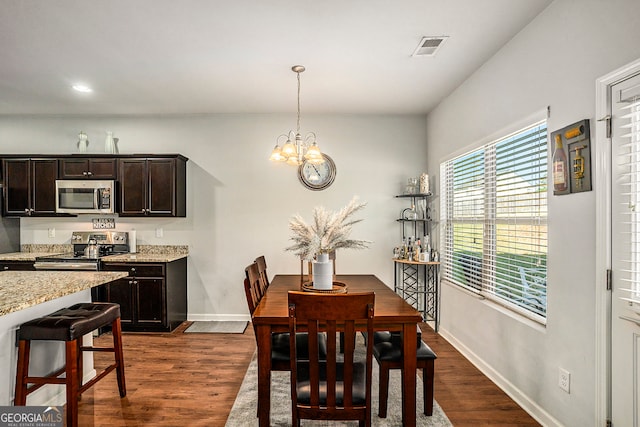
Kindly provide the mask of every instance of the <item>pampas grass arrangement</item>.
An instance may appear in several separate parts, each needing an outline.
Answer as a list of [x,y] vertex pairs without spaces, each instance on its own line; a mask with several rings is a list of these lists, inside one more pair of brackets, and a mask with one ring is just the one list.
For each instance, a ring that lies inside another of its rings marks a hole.
[[314,207],[313,212],[313,222],[308,225],[298,213],[289,220],[289,227],[293,234],[291,240],[295,243],[285,249],[288,251],[292,251],[302,259],[310,260],[320,253],[329,253],[338,249],[363,249],[368,247],[371,241],[350,239],[349,236],[353,225],[363,220],[360,219],[350,219],[354,214],[365,207],[367,203],[360,203],[355,196],[347,205],[337,212],[329,211],[322,206]]

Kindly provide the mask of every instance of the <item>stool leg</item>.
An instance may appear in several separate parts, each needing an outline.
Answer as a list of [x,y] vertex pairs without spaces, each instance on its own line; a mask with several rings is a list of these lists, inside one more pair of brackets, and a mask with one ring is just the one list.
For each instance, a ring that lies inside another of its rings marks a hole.
[[78,344],[77,340],[65,342],[66,354],[65,360],[66,364],[66,373],[65,371],[66,381],[67,419],[67,427],[78,427],[78,393],[79,389],[78,382],[78,368],[77,364],[78,358]]
[[122,339],[121,326],[121,321],[119,317],[112,322],[112,331],[114,346],[114,351],[116,366],[117,379],[119,391],[121,397],[126,397],[126,390],[125,373],[123,353]]
[[380,362],[379,387],[379,411],[378,416],[381,418],[387,418],[387,403],[388,395],[389,377],[389,373],[390,369],[385,362]]
[[16,378],[14,406],[26,406],[27,386],[26,379],[28,376],[30,349],[30,340],[19,340],[18,356]]
[[434,360],[429,360],[426,365],[423,369],[423,386],[424,408],[424,414],[430,417],[433,413],[434,387]]
[[[81,347],[83,344],[83,337],[76,340],[77,346],[77,354],[76,358],[77,362],[77,370],[78,386],[80,390],[83,384],[84,367],[83,369],[83,353]],[[81,394],[78,394],[78,399],[81,400]]]

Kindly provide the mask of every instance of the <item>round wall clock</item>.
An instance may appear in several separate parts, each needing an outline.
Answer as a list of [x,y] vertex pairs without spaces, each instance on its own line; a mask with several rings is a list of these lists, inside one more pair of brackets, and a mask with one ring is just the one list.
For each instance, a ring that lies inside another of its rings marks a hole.
[[332,184],[336,175],[336,167],[334,161],[327,154],[322,154],[325,161],[320,164],[312,164],[305,160],[298,168],[298,177],[301,183],[307,188],[315,191],[324,190]]

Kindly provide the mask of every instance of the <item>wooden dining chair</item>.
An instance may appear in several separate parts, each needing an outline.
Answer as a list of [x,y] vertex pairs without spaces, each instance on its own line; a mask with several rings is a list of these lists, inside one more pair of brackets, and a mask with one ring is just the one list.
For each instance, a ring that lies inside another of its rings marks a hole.
[[[300,419],[345,420],[358,420],[360,427],[371,425],[371,393],[373,340],[367,342],[364,360],[354,360],[356,331],[356,324],[365,325],[367,334],[372,337],[375,293],[337,294],[323,294],[306,292],[288,291],[289,313],[290,354],[292,411],[292,426],[300,426]],[[299,330],[308,330],[308,360],[302,360],[297,352],[296,338]],[[327,353],[324,361],[319,358],[319,344],[315,337],[324,332],[327,337]],[[345,341],[344,353],[339,354],[337,342],[339,332],[345,332]]]
[[[373,347],[373,354],[378,362],[380,368],[379,375],[379,409],[378,416],[385,419],[387,415],[387,406],[389,379],[389,375],[390,369],[402,369],[403,365],[402,345],[402,341],[400,332],[393,332],[384,331],[374,333]],[[417,330],[417,368],[422,369],[423,383],[423,413],[430,417],[433,413],[434,389],[434,363],[437,356],[427,344],[422,341],[420,329]]]
[[[271,348],[271,370],[276,371],[286,371],[290,370],[289,332],[283,333],[272,333]],[[254,313],[264,294],[260,293],[260,276],[258,263],[255,262],[245,268],[245,275],[244,286],[249,312],[252,318]],[[305,345],[307,337],[307,333],[300,333],[299,341],[300,351],[300,355],[305,355],[306,350]],[[326,336],[319,337],[321,358],[326,355]],[[257,344],[257,332],[255,326],[252,321]]]
[[264,295],[269,285],[269,281],[267,273],[267,267],[266,260],[264,256],[260,256],[253,261],[256,263],[260,277],[260,284],[261,294]]

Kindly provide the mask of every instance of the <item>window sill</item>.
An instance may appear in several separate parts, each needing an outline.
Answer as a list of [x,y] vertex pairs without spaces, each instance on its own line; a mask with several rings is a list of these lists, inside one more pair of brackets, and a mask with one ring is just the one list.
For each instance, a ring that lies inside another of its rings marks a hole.
[[462,293],[479,300],[483,304],[521,323],[541,332],[546,332],[546,319],[540,317],[533,314],[530,314],[524,310],[517,310],[480,293],[474,292],[461,286],[443,279],[440,282]]

